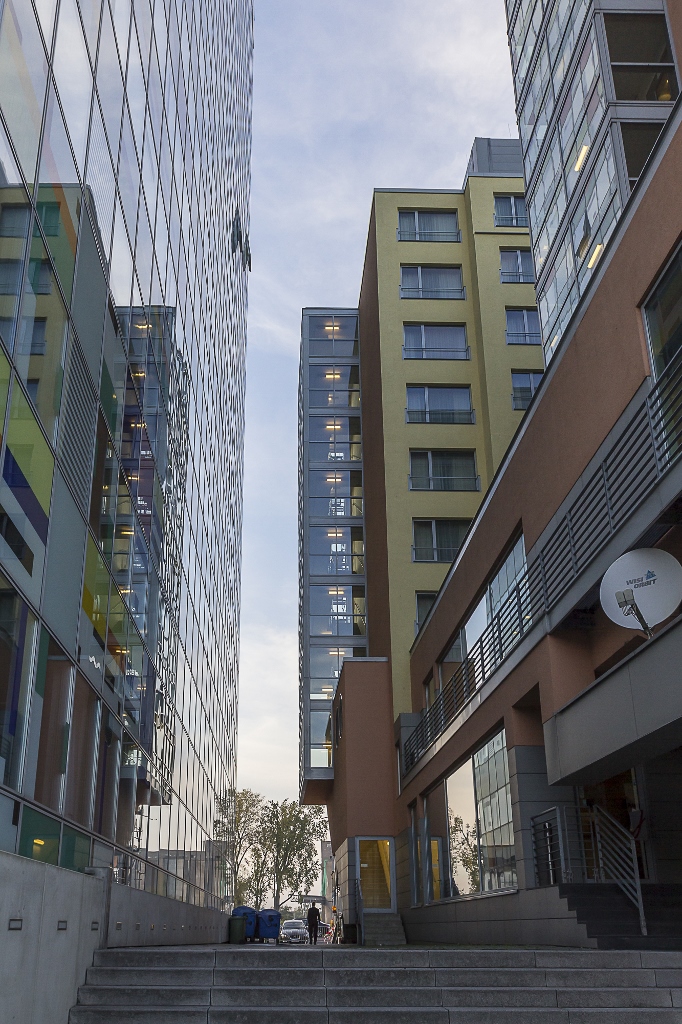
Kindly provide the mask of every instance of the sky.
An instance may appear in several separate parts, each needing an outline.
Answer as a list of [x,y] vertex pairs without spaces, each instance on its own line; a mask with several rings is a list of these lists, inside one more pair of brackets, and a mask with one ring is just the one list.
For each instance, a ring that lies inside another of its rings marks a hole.
[[510,138],[517,135],[503,0],[272,0],[255,0],[255,27],[251,239],[253,262],[249,293],[238,761],[238,784],[278,800],[298,797],[298,691],[297,388],[301,309],[305,306],[353,306],[357,304],[372,194],[374,187],[460,188],[474,136]]

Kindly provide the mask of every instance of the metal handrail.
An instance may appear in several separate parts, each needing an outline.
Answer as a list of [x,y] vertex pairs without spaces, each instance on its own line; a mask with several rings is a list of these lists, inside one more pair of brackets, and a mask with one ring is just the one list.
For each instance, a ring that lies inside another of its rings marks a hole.
[[401,299],[441,299],[462,300],[466,299],[466,287],[452,288],[433,289],[425,288],[415,288],[405,287],[401,285],[399,290]]
[[461,230],[457,229],[453,231],[424,231],[417,229],[409,229],[403,230],[396,228],[397,241],[449,242],[461,242]]
[[598,805],[577,808],[571,805],[558,805],[531,818],[531,828],[536,886],[576,882],[614,882],[638,910],[641,935],[648,935],[643,903],[635,838],[611,814]]
[[424,345],[423,347],[413,347],[402,345],[402,352],[403,359],[445,359],[468,360],[471,358],[471,351],[468,345],[464,348],[449,348]]
[[[412,474],[408,476],[410,490],[464,491],[480,491],[480,476],[440,476]],[[423,482],[425,486],[416,486],[415,482]]]
[[535,283],[535,275],[518,271],[504,271],[500,270],[500,283]]
[[476,421],[475,410],[471,409],[446,409],[440,410],[418,409],[412,409],[406,408],[405,413],[406,423],[451,424],[474,424]]
[[516,344],[539,345],[541,344],[541,336],[540,332],[525,331],[523,332],[516,332],[505,330],[505,339],[507,344]]
[[364,924],[364,905],[361,882],[359,878],[355,878],[356,927],[358,930],[358,945],[365,945]]
[[412,558],[413,562],[452,562],[460,549],[461,545],[457,547],[451,547],[434,544],[430,545],[412,545]]
[[528,217],[521,215],[511,215],[509,216],[494,214],[494,227],[529,227]]

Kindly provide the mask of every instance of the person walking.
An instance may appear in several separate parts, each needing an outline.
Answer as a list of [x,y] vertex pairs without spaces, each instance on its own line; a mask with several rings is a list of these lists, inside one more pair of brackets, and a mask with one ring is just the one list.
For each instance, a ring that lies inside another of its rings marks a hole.
[[307,920],[310,944],[317,944],[318,934],[318,930],[320,919],[320,912],[316,905],[314,900],[308,911],[307,916]]

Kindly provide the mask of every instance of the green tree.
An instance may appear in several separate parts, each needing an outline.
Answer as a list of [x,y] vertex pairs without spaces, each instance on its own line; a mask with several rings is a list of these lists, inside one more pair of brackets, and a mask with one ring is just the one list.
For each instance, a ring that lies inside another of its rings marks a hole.
[[243,881],[245,893],[245,901],[258,910],[262,909],[265,898],[269,891],[270,871],[269,860],[264,850],[257,844],[251,851],[248,863],[248,872]]
[[217,800],[213,829],[215,839],[226,844],[228,867],[231,877],[231,891],[236,905],[243,903],[248,890],[247,881],[247,862],[251,851],[258,841],[260,830],[260,816],[263,805],[263,797],[249,789],[230,790]]
[[260,832],[258,844],[267,858],[269,882],[273,898],[273,905],[276,910],[294,895],[308,893],[316,881],[319,873],[318,845],[320,840],[327,836],[327,823],[321,812],[316,807],[301,807],[296,801],[285,800],[280,803],[271,800],[263,806],[260,818]]
[[450,853],[453,876],[460,864],[469,879],[469,892],[478,892],[480,888],[478,849],[478,838],[476,826],[465,824],[462,817],[450,813],[449,820],[450,846]]

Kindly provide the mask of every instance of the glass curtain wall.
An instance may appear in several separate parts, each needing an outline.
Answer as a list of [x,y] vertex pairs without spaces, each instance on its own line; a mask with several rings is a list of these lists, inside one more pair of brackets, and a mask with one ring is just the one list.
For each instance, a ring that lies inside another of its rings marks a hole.
[[302,795],[309,778],[331,777],[333,752],[331,706],[344,658],[366,655],[365,564],[362,451],[357,311],[353,310],[304,310],[302,321],[299,419],[299,545],[300,567],[299,628],[300,661],[300,766]]
[[422,876],[420,884],[426,902],[511,888],[517,883],[511,804],[505,733],[502,729],[425,797],[422,848],[428,853],[416,867]]
[[251,257],[248,238],[252,29],[252,0],[199,8],[183,0],[66,0],[46,5],[7,0],[0,6],[0,775],[0,846],[79,870],[91,863],[113,864],[116,880],[201,904],[229,901],[225,867],[235,769],[246,290]]

